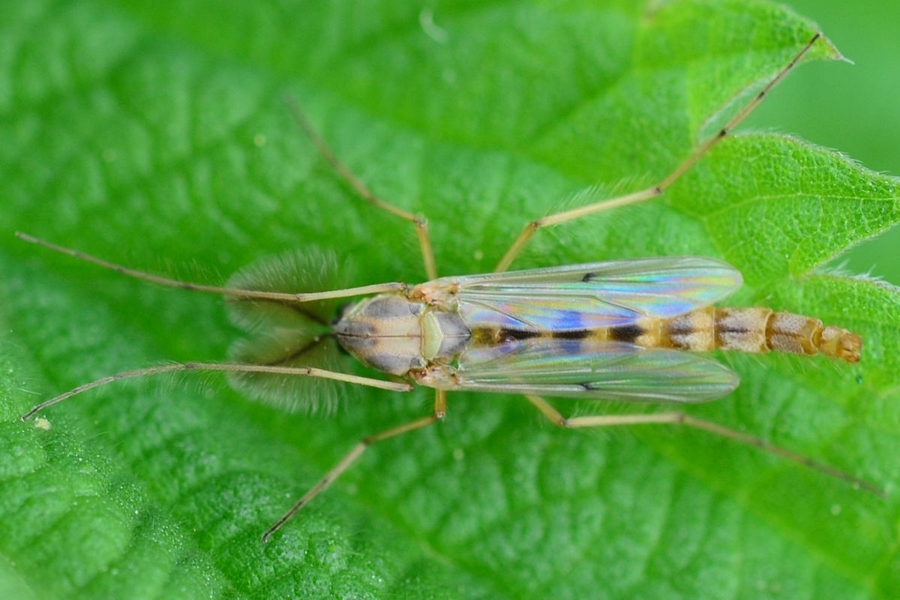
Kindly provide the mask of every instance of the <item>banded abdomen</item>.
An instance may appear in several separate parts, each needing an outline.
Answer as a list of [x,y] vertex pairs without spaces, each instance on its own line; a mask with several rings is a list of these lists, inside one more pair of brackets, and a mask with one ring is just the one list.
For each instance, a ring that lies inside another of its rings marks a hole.
[[475,328],[472,332],[471,345],[485,349],[513,344],[518,341],[539,338],[578,341],[588,344],[599,342],[622,342],[644,348],[664,348],[700,352],[718,349],[754,353],[779,352],[808,355],[822,354],[852,363],[859,362],[862,341],[859,336],[844,329],[825,325],[818,319],[792,313],[776,312],[768,308],[723,308],[711,306],[668,319],[649,317],[636,319],[627,325],[590,329],[541,330],[510,328]]

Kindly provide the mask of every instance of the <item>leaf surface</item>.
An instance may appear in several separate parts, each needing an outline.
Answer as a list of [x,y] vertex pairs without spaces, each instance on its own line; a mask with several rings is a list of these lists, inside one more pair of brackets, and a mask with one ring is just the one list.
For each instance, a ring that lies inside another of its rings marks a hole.
[[[426,390],[403,396],[357,389],[335,414],[294,415],[243,399],[220,378],[191,376],[116,384],[46,411],[49,432],[17,418],[38,400],[113,372],[170,361],[222,361],[237,333],[218,298],[154,287],[25,244],[11,236],[18,229],[139,269],[215,284],[258,258],[294,249],[312,254],[328,249],[352,265],[351,285],[424,278],[412,227],[361,203],[304,138],[280,99],[295,97],[337,153],[378,195],[429,218],[441,275],[489,272],[527,220],[585,201],[576,192],[594,184],[603,198],[636,190],[662,179],[797,53],[816,28],[785,9],[763,2],[686,2],[442,3],[424,11],[418,3],[42,2],[8,6],[2,19],[0,150],[0,332],[0,555],[0,589],[34,597],[303,597],[557,598],[888,597],[899,587],[897,563],[900,296],[893,287],[828,271],[832,258],[900,221],[898,179],[873,173],[835,153],[783,135],[741,132],[725,140],[660,200],[539,232],[515,266],[545,266],[641,256],[691,254],[724,258],[743,272],[747,284],[732,303],[770,305],[859,331],[866,343],[863,362],[855,368],[812,358],[722,356],[744,379],[732,397],[690,411],[861,476],[893,492],[886,501],[729,440],[662,427],[600,433],[556,430],[516,397],[452,394],[447,422],[376,446],[267,545],[259,535],[361,437],[427,415],[432,400]],[[560,403],[563,412],[632,410]],[[820,43],[809,58],[837,58],[831,45]]]

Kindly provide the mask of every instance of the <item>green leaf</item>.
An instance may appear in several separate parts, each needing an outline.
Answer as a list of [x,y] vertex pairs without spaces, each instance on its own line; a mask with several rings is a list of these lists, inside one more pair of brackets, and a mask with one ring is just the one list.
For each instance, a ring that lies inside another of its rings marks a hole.
[[[725,258],[743,272],[747,285],[732,302],[810,314],[861,333],[867,346],[857,368],[818,358],[722,356],[744,379],[732,397],[690,411],[870,480],[892,492],[887,500],[729,440],[661,427],[602,433],[553,429],[519,398],[452,394],[446,423],[377,445],[265,546],[259,535],[362,437],[429,414],[432,399],[426,389],[407,395],[360,390],[334,414],[292,415],[242,398],[216,376],[121,382],[46,410],[44,428],[17,420],[35,402],[106,374],[167,361],[222,360],[236,335],[218,298],[159,288],[24,244],[11,235],[16,228],[139,269],[216,284],[260,256],[329,248],[354,266],[352,284],[422,280],[422,265],[412,227],[359,201],[299,132],[281,101],[286,92],[297,99],[341,158],[382,197],[429,217],[441,275],[490,270],[527,220],[573,205],[572,194],[594,183],[609,197],[659,181],[796,54],[816,28],[785,9],[764,2],[568,3],[443,3],[424,10],[419,3],[279,3],[123,2],[15,3],[3,8],[0,74],[0,223],[0,373],[0,589],[24,597],[556,597],[892,597],[899,585],[897,565],[900,295],[890,285],[833,273],[826,266],[845,249],[900,222],[898,179],[873,173],[832,152],[783,135],[743,133],[723,141],[661,199],[539,232],[515,266],[553,265],[649,255],[697,254]],[[822,41],[809,58],[836,58],[834,49]],[[609,408],[557,403],[566,412]]]

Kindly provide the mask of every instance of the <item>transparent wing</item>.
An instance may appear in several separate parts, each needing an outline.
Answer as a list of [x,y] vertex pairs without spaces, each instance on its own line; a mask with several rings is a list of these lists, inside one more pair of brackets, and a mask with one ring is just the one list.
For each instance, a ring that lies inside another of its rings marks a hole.
[[503,393],[526,394],[579,399],[652,402],[702,402],[725,396],[737,387],[740,378],[733,371],[716,361],[694,353],[657,348],[647,349],[629,343],[535,338],[504,345],[506,351],[500,355],[492,348],[468,350],[460,358],[457,373],[458,389]]
[[669,318],[707,306],[729,295],[742,285],[741,274],[728,264],[714,259],[695,257],[665,257],[587,264],[484,275],[455,277],[436,280],[433,284],[445,283],[456,286],[460,313],[470,326],[540,331],[577,330],[626,326],[643,317]]

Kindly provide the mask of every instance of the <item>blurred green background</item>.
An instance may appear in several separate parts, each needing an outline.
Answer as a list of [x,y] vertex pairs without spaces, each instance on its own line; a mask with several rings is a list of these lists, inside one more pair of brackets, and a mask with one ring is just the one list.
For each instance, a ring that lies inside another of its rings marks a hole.
[[[783,3],[816,22],[830,39],[853,64],[819,62],[809,63],[794,72],[748,121],[750,128],[771,130],[794,135],[816,144],[837,150],[851,157],[870,169],[900,177],[900,27],[900,3],[895,0],[859,0],[853,3],[835,0],[792,0]],[[900,228],[895,228],[861,245],[835,262],[853,273],[869,273],[900,286]]]

